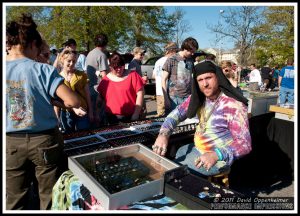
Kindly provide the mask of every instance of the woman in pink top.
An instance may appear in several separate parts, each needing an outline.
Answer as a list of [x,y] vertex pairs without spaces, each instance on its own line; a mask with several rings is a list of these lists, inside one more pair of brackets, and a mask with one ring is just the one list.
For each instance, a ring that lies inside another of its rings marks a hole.
[[[102,79],[97,89],[99,94],[97,100],[97,104],[103,100],[105,101],[105,114],[106,120],[105,122],[110,124],[128,120],[134,121],[139,119],[140,112],[143,105],[144,90],[143,83],[142,79],[137,72],[133,71],[129,73],[125,69],[125,64],[124,60],[120,54],[115,51],[111,56],[109,60],[110,64],[110,73],[106,74],[108,75]],[[97,106],[97,112],[100,112],[99,106]]]

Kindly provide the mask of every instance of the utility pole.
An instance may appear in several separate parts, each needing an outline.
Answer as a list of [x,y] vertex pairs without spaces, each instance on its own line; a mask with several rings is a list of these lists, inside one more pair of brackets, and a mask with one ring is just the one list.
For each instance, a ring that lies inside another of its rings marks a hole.
[[[220,38],[219,52],[218,58],[219,64],[221,63],[222,59],[222,53],[221,50],[222,52],[221,48],[222,49],[221,45],[222,47],[222,42]],[[219,10],[219,19],[223,18],[222,17],[223,12],[224,14],[224,10]]]

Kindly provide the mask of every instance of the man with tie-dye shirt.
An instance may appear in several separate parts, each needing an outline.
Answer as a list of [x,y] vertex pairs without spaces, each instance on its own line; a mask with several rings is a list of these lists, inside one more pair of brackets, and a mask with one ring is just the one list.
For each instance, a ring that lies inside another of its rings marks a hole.
[[197,114],[199,118],[199,125],[197,125],[194,137],[194,143],[183,146],[176,152],[176,161],[182,164],[188,165],[189,168],[206,176],[214,175],[226,171],[231,166],[234,160],[248,154],[251,150],[251,139],[249,129],[249,124],[247,114],[247,99],[231,85],[222,72],[221,68],[210,62],[206,61],[195,66],[193,77],[192,95],[188,97],[185,101],[169,114],[161,127],[159,135],[153,147],[153,151],[163,156],[166,154],[169,137],[179,122],[183,121],[187,118],[192,118]]

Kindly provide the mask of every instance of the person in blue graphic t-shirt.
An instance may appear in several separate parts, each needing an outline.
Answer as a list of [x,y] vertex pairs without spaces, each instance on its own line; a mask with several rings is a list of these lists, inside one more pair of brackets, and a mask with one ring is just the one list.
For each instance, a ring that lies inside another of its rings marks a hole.
[[[57,127],[58,122],[52,105],[60,106],[63,108],[78,108],[80,105],[80,100],[76,94],[64,84],[64,80],[53,66],[35,61],[41,52],[43,41],[40,34],[37,30],[37,26],[30,15],[23,14],[19,19],[10,22],[6,24],[6,48],[7,52],[6,61],[6,71],[4,72],[6,76],[6,142],[4,145],[6,149],[6,210],[19,210],[26,209],[28,195],[32,178],[35,177],[38,183],[38,189],[40,204],[40,210],[51,210],[52,189],[57,180],[60,173],[60,167],[63,163],[62,159],[63,153],[63,138]],[[32,168],[35,172],[32,176]]]
[[278,85],[280,89],[279,92],[279,100],[280,104],[288,103],[290,104],[294,104],[294,60],[293,58],[289,58],[287,61],[287,66],[283,67],[280,72],[279,74],[278,81]]

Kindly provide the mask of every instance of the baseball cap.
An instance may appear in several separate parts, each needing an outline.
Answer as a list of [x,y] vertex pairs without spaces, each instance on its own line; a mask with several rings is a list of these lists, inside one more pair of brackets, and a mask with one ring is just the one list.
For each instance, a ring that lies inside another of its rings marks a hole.
[[146,51],[146,50],[140,47],[135,47],[133,50],[134,55],[135,54],[140,53],[145,53]]
[[73,44],[76,46],[77,45],[75,40],[71,38],[67,40],[61,45],[64,46],[69,46]]

